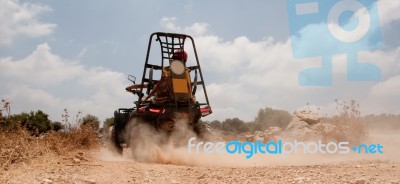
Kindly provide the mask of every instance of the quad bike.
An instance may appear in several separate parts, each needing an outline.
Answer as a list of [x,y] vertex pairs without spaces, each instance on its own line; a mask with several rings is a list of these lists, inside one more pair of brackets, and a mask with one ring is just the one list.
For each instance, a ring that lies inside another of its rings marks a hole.
[[[115,124],[111,134],[112,145],[114,146],[118,153],[122,154],[123,147],[131,147],[133,153],[137,149],[139,144],[146,141],[146,137],[138,136],[144,131],[139,128],[144,124],[151,127],[154,133],[162,132],[168,135],[172,133],[183,124],[178,124],[177,121],[184,120],[186,126],[193,130],[199,137],[210,131],[210,127],[206,123],[201,123],[200,118],[208,115],[212,113],[207,94],[194,41],[192,37],[188,35],[171,33],[156,32],[150,35],[143,73],[139,89],[129,91],[138,96],[138,100],[134,102],[134,107],[130,108],[120,108],[114,112]],[[161,103],[157,103],[152,100],[144,101],[144,96],[150,95],[155,85],[159,82],[160,76],[152,76],[156,73],[165,72],[169,73],[167,81],[170,91],[167,100]],[[174,52],[184,52],[186,42],[191,41],[195,61],[193,66],[186,66],[186,58],[173,58]],[[158,42],[161,49],[161,62],[157,64],[150,64],[151,50],[153,39]],[[201,87],[202,99],[206,102],[200,102],[195,99],[201,95],[196,93],[198,87]],[[127,78],[135,84],[136,77],[129,75]],[[145,135],[150,138],[153,135]]]

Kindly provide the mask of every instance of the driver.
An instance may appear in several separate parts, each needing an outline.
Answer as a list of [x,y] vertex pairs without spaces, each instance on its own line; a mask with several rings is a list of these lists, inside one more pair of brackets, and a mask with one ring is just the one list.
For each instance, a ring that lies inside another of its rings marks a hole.
[[[153,101],[154,103],[158,104],[166,102],[170,97],[171,93],[171,88],[168,78],[169,80],[169,71],[166,69],[169,67],[164,67],[162,71],[162,75],[161,78],[153,88],[149,94],[149,95],[145,97],[142,101],[142,103],[147,101],[152,97],[154,96]],[[173,53],[171,60],[183,60],[185,63],[187,60],[187,53],[182,50],[178,50]],[[144,84],[135,84],[127,87],[126,90],[132,93],[134,89],[143,88],[147,88],[148,84],[146,83]]]

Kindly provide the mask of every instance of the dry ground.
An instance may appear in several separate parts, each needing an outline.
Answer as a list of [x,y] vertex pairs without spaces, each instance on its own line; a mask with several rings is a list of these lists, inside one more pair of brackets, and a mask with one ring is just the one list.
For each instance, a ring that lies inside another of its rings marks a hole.
[[21,164],[11,171],[7,171],[2,175],[4,183],[104,183],[398,183],[400,180],[400,163],[392,161],[369,160],[353,161],[342,161],[329,163],[292,166],[275,166],[271,165],[267,166],[239,167],[209,166],[190,166],[184,165],[162,164],[137,163],[130,159],[124,158],[109,160],[98,157],[98,153],[85,153],[79,163],[74,163],[73,159],[76,156],[64,157],[53,157],[26,165]]
[[257,156],[249,160],[244,159],[243,155],[229,156],[220,155],[188,154],[186,148],[170,150],[166,153],[160,153],[161,160],[168,163],[138,163],[131,158],[129,149],[125,149],[123,157],[114,156],[111,152],[103,148],[97,150],[77,152],[62,156],[50,155],[36,159],[27,164],[22,162],[14,165],[6,170],[0,170],[0,183],[399,183],[400,177],[399,141],[400,136],[399,132],[380,132],[371,136],[373,141],[377,141],[385,146],[383,155],[366,155],[362,156],[355,154],[345,156],[307,155],[290,155],[286,157],[264,156]]

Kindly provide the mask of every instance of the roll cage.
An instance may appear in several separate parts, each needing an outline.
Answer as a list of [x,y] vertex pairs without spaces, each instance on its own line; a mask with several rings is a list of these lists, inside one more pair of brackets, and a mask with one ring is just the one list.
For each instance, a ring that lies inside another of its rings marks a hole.
[[[205,102],[193,102],[201,108],[204,107],[210,108],[210,105],[204,81],[196,48],[193,38],[189,35],[173,33],[156,32],[150,35],[143,72],[141,83],[141,87],[138,89],[140,94],[137,102],[135,102],[137,108],[140,108],[143,104],[147,104],[142,102],[142,98],[143,94],[149,95],[151,91],[159,80],[159,75],[156,80],[154,77],[154,71],[161,70],[172,60],[172,56],[176,51],[181,50],[185,51],[185,44],[189,40],[192,44],[193,51],[195,58],[195,65],[191,66],[185,66],[188,71],[189,75],[194,77],[189,77],[190,83],[190,92],[192,96],[195,96],[198,86],[202,87],[202,91],[204,96]],[[161,60],[159,65],[151,64],[149,63],[150,57],[150,53],[152,48],[153,40],[159,43],[161,50]],[[176,106],[178,106],[178,102],[175,97],[173,103]],[[147,85],[146,89],[143,87],[146,83]]]

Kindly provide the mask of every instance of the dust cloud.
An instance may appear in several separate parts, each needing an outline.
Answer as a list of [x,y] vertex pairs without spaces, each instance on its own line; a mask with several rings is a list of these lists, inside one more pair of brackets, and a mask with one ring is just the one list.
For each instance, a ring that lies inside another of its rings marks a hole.
[[[136,140],[135,149],[125,148],[123,156],[116,156],[112,152],[105,149],[100,150],[98,157],[103,160],[118,161],[123,161],[132,160],[136,162],[156,163],[165,164],[196,166],[236,167],[289,166],[316,165],[321,164],[365,160],[387,160],[400,162],[398,155],[400,152],[400,129],[368,129],[368,136],[359,142],[366,144],[378,144],[383,145],[383,154],[375,154],[365,153],[361,154],[351,151],[347,154],[341,154],[337,153],[333,154],[312,154],[299,151],[296,153],[284,155],[276,154],[277,155],[267,154],[254,154],[250,159],[246,159],[246,154],[229,154],[225,152],[221,154],[214,153],[209,155],[203,151],[196,153],[196,148],[192,149],[190,154],[188,147],[188,140],[192,137],[196,137],[196,134],[188,127],[186,122],[182,121],[177,121],[176,130],[170,135],[164,132],[160,132],[145,124],[140,124],[131,123],[130,131],[132,132],[131,139]],[[214,143],[222,140],[227,142],[235,140],[223,140],[223,138],[214,139]],[[203,140],[197,138],[193,143],[195,144]],[[306,141],[318,142],[318,139],[310,140]]]

